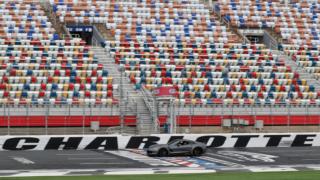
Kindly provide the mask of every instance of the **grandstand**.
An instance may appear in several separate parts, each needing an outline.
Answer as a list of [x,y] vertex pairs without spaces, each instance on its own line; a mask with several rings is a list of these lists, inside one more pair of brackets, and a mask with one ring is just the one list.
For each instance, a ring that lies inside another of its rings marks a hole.
[[[34,128],[27,133],[84,133],[89,131],[92,122],[98,122],[101,127],[98,132],[106,132],[113,126],[119,126],[122,133],[125,128],[132,133],[146,134],[164,132],[168,123],[170,132],[230,132],[235,131],[248,132],[253,131],[257,124],[263,125],[266,132],[279,131],[284,132],[291,125],[290,131],[311,131],[318,130],[320,123],[320,96],[319,29],[318,24],[319,4],[316,0],[293,1],[219,0],[210,3],[198,0],[143,0],[139,1],[61,0],[40,1],[26,0],[0,0],[1,21],[0,36],[0,59],[1,63],[0,98],[1,107],[0,114],[0,126],[16,133],[21,133],[21,127]],[[244,32],[263,32],[259,42],[249,42],[253,38],[245,36]],[[166,96],[157,96],[160,87],[167,87],[171,94]],[[36,129],[45,127],[45,132]],[[239,130],[239,126],[250,126]],[[270,48],[270,42],[275,44]]]

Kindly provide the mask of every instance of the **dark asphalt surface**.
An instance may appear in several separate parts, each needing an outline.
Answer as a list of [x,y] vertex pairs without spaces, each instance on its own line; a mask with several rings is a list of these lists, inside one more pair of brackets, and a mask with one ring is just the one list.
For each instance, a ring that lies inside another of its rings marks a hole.
[[[64,151],[10,151],[0,152],[0,157],[1,161],[0,166],[0,170],[4,170],[39,169],[88,169],[111,168],[125,168],[138,167],[142,168],[149,167],[148,165],[132,160],[101,151],[76,151],[72,150]],[[33,162],[34,163],[25,163],[15,160],[15,158],[24,158]]]
[[208,149],[207,153],[200,157],[177,157],[153,158],[145,156],[142,151],[115,151],[111,152],[97,151],[76,151],[72,150],[64,151],[0,151],[0,170],[19,170],[64,169],[106,169],[137,168],[178,167],[198,167],[192,164],[200,164],[200,167],[210,168],[233,167],[264,166],[295,165],[308,165],[312,164],[316,165],[320,165],[320,147],[302,147],[300,148],[256,148],[234,149]]
[[[313,164],[320,164],[320,147],[306,147],[284,148],[279,147],[275,148],[255,148],[233,149],[210,149],[207,155],[212,156],[223,159],[238,163],[246,166],[265,165],[290,165]],[[241,158],[236,161],[237,158],[231,157],[235,160],[230,159],[229,156],[220,156],[220,154],[226,154],[225,151],[237,151],[255,153],[259,156],[259,154],[263,154],[267,155],[274,156],[274,157],[269,158],[274,160],[274,162],[270,162],[266,160],[259,160],[259,157],[255,160],[250,158],[246,159]],[[244,161],[239,161],[242,159]]]

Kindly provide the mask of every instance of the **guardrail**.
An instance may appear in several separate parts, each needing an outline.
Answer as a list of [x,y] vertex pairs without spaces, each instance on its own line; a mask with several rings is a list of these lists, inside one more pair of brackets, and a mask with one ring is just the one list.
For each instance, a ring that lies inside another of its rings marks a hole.
[[95,25],[93,25],[93,34],[92,41],[92,45],[97,46],[101,46],[102,43],[106,41],[105,40],[104,38]]
[[266,30],[265,29],[263,38],[264,44],[270,49],[278,50],[276,49],[278,49],[278,45],[279,45],[277,40]]

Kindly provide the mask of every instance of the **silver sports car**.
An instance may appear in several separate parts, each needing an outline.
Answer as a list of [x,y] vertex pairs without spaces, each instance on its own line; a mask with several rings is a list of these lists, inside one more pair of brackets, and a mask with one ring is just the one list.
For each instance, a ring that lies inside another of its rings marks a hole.
[[200,142],[193,141],[184,139],[178,139],[173,141],[172,141],[167,144],[159,144],[153,145],[146,149],[147,154],[150,156],[158,156],[162,157],[172,155],[186,155],[199,156],[206,152],[206,145]]

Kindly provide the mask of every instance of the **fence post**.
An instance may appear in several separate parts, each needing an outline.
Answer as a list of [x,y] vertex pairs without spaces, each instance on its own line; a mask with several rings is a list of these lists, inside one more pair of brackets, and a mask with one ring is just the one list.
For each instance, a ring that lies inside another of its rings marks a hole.
[[48,120],[49,112],[50,104],[46,104],[45,107],[46,105],[46,109],[45,124],[45,135],[48,135]]
[[[254,105],[251,105],[251,115],[253,122],[254,126],[256,122],[256,109],[254,112]],[[249,122],[249,124],[250,124],[250,123]]]
[[288,132],[290,132],[290,128],[291,118],[291,112],[290,114],[291,109],[289,104],[287,104],[287,124]]
[[191,121],[192,115],[192,108],[190,103],[189,106],[189,132],[191,131],[191,127],[192,119]]
[[[231,104],[231,118],[233,121],[234,117],[234,106],[235,105]],[[238,120],[237,119],[237,121],[238,121]]]
[[135,100],[134,102],[135,106],[136,118],[136,127],[138,127],[137,130],[137,134],[139,134],[141,128],[141,124],[139,120],[138,121],[139,117],[138,108],[138,104]]
[[272,119],[270,119],[272,123],[272,126],[271,126],[273,130],[274,124],[274,120],[272,112],[272,107],[273,106],[269,105],[270,109],[269,110],[269,115],[270,113],[269,117]]
[[[71,106],[72,105],[68,104],[68,119],[67,117],[68,121],[70,121],[71,115]],[[67,132],[66,132],[67,134],[69,133]],[[67,128],[66,129],[67,131]]]
[[123,95],[124,91],[123,76],[124,76],[125,68],[124,66],[120,66],[118,69],[118,70],[120,73],[120,87],[119,91],[120,90],[119,94],[120,98],[119,104],[120,120],[120,132],[121,134],[125,133],[123,132],[124,128],[124,117],[125,119],[124,114],[125,112],[123,111],[124,105],[124,93]]
[[28,130],[27,134],[30,135],[30,128],[29,119],[30,121],[29,114],[29,105],[31,104],[27,104],[26,107],[26,115],[27,119],[28,125],[27,129],[28,127],[27,132]]
[[6,104],[4,104],[4,115],[7,114],[7,135],[10,135],[10,118],[9,109],[8,111],[9,107],[6,107]]
[[179,132],[177,133],[181,133],[180,120],[180,110],[181,110],[180,106],[181,108],[180,104],[180,100],[179,98],[179,104],[175,106],[177,106],[177,108],[178,112],[177,110],[178,114],[176,117],[176,120]]
[[224,107],[225,109],[224,105],[225,107],[224,102],[221,106],[217,105],[217,107],[220,107],[221,111],[221,125],[223,123],[224,117]]
[[[318,130],[320,133],[320,112],[318,111],[316,112],[318,112],[317,116],[318,120]],[[317,105],[318,107],[319,109],[319,105]]]
[[83,114],[82,121],[82,133],[84,136],[85,132],[85,104],[83,104],[83,112],[82,116]]
[[[211,110],[212,113],[211,118],[212,118],[212,122],[214,122],[215,118],[215,113],[214,109],[215,111],[214,106],[209,105],[209,107],[213,107],[212,108],[212,112]],[[208,118],[209,122],[210,120],[210,115]],[[208,122],[207,121],[208,125],[209,126],[210,126]],[[210,109],[211,109],[211,108],[208,108]],[[209,113],[208,112],[208,114],[209,114]],[[213,125],[213,124],[212,123],[212,125]]]
[[307,117],[305,117],[304,127],[305,126],[309,123],[307,122],[310,122],[310,116],[309,109],[308,105],[305,105],[305,109],[307,113]]
[[193,132],[191,131],[193,120],[194,120],[195,112],[195,104],[192,104],[192,115],[191,122],[190,127],[191,125],[190,132]]
[[[89,123],[90,121],[89,126],[90,126],[91,126],[91,122],[92,120],[96,121],[96,119],[92,119],[93,115],[92,110],[92,106],[94,105],[90,104],[89,107],[90,105],[90,116]],[[91,132],[92,131],[89,131],[89,135]],[[90,127],[88,127],[90,128],[92,127]],[[89,129],[89,130],[90,130],[91,129]]]

